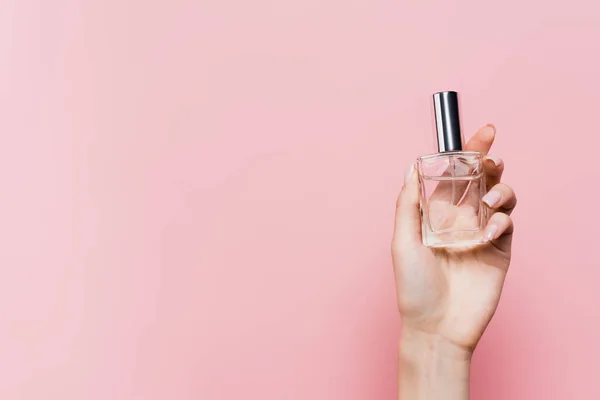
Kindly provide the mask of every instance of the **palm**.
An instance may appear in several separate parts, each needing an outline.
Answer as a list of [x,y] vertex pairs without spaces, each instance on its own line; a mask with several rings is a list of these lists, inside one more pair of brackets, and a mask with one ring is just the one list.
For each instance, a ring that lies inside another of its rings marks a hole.
[[[454,343],[467,348],[474,348],[493,315],[498,303],[509,262],[509,257],[496,248],[493,244],[489,243],[471,251],[440,250],[423,247],[408,253],[398,261],[401,268],[410,273],[404,274],[409,278],[402,286],[406,289],[398,292],[398,298],[400,311],[404,317],[404,322],[419,330],[438,333]],[[427,290],[423,290],[423,284],[427,285]]]

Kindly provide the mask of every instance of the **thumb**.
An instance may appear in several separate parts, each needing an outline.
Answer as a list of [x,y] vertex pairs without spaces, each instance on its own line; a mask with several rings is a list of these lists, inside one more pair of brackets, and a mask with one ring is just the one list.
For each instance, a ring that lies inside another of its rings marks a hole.
[[422,244],[421,231],[421,220],[419,199],[420,199],[418,179],[413,163],[406,174],[405,183],[398,197],[396,208],[394,235],[394,247],[398,247],[413,246]]

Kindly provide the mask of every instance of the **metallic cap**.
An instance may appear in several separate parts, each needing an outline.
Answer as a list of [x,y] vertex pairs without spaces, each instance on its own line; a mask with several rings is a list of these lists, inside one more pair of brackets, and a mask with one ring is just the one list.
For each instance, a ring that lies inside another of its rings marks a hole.
[[462,151],[462,137],[460,124],[458,98],[457,92],[451,91],[445,91],[433,94],[433,100],[437,138],[439,152],[458,151]]

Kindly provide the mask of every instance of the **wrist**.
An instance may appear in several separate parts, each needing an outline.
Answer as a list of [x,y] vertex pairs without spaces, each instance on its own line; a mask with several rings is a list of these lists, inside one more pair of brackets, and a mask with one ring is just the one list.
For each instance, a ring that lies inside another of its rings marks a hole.
[[443,359],[449,362],[462,363],[470,363],[472,356],[472,351],[456,344],[439,334],[425,332],[407,327],[402,325],[400,340],[400,356],[407,359],[416,358],[420,360],[426,359]]
[[413,330],[407,327],[402,328],[399,350],[400,384],[400,400],[438,399],[453,400],[461,400],[468,399],[469,393],[469,375],[472,352],[456,345],[439,335]]

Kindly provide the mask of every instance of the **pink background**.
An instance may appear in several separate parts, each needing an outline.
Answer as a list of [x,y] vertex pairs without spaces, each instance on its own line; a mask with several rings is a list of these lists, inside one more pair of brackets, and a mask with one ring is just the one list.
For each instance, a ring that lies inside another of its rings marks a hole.
[[477,352],[473,368],[473,399],[600,399],[598,216],[595,211],[600,173],[598,166],[600,87],[600,17],[597,2],[390,0],[176,0],[164,1],[4,0],[0,6],[0,111],[2,194],[0,201],[2,279],[0,283],[0,399],[120,400],[195,399],[327,400],[394,399],[398,326],[389,250],[395,198],[408,162],[433,148],[428,96],[436,90],[455,89],[462,93],[464,124],[469,134],[490,121],[499,127],[494,153],[507,161],[506,181],[514,186],[520,198],[514,260],[501,306]]

